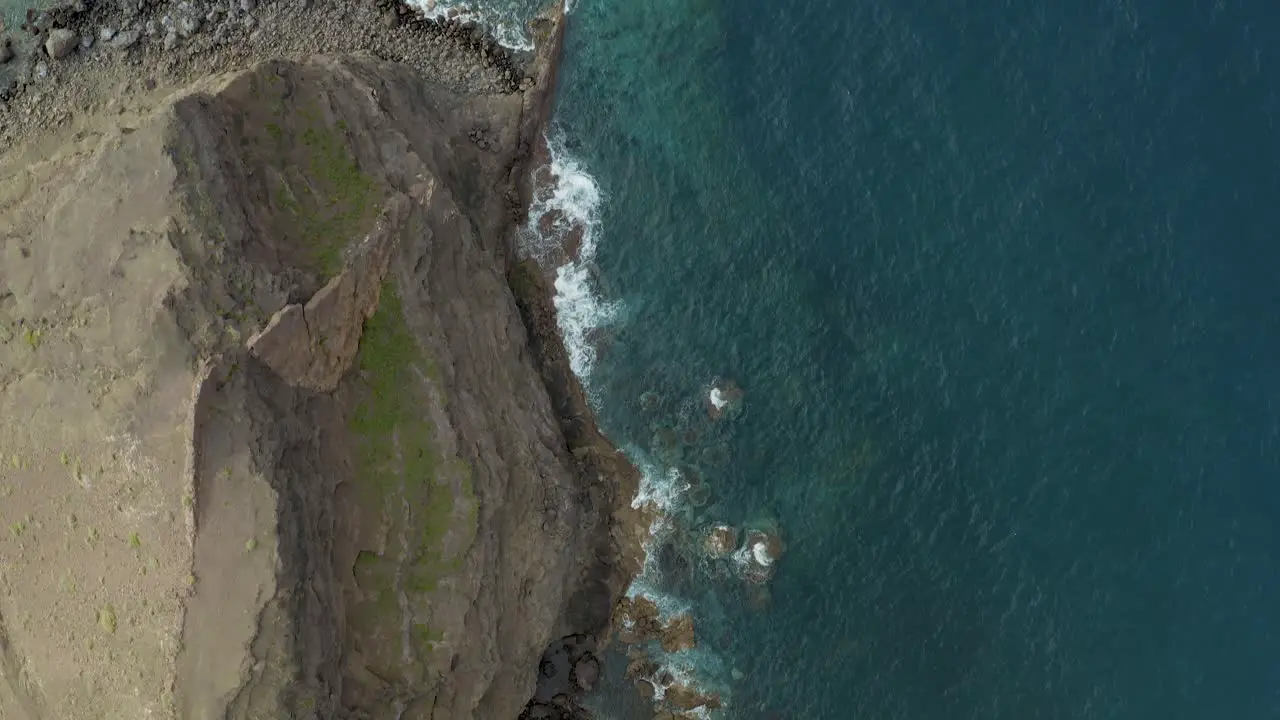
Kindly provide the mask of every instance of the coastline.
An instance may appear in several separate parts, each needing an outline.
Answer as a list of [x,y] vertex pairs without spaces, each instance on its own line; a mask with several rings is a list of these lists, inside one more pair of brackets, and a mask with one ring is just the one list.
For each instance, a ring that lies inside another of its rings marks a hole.
[[[518,258],[517,235],[528,215],[536,170],[547,156],[545,130],[551,113],[565,21],[561,10],[533,23],[536,46],[532,53],[512,53],[477,28],[426,19],[403,4],[373,3],[329,7],[306,1],[265,3],[237,16],[210,5],[208,19],[178,46],[164,47],[167,34],[147,33],[143,28],[166,17],[166,10],[186,3],[147,3],[145,8],[129,12],[105,6],[70,5],[38,14],[40,47],[56,27],[96,40],[58,60],[28,48],[7,63],[10,74],[0,106],[0,151],[21,148],[37,153],[49,142],[78,133],[84,120],[129,113],[190,82],[245,69],[276,58],[327,54],[363,54],[408,65],[440,85],[466,95],[523,94],[517,145],[507,169],[507,186],[491,188],[492,196],[504,199],[508,215],[497,235],[507,243],[495,253],[506,262],[508,284],[523,318],[532,352],[577,471],[579,498],[589,521],[577,530],[595,551],[578,558],[577,585],[550,634],[553,640],[546,657],[570,656],[563,675],[540,674],[538,689],[526,712],[577,712],[574,696],[592,686],[581,667],[609,642],[615,606],[644,565],[644,545],[652,518],[647,510],[632,508],[641,474],[599,430],[558,328],[552,290],[541,270]],[[120,47],[112,46],[101,29],[110,28],[112,40],[137,30],[137,40]],[[234,36],[217,34],[238,21]],[[488,140],[478,136],[470,138],[483,149]]]
[[650,503],[636,507],[642,473],[600,429],[580,377],[575,373],[558,320],[553,280],[555,268],[534,258],[520,258],[519,231],[538,219],[530,217],[540,172],[550,170],[551,156],[546,132],[554,107],[556,84],[568,17],[561,8],[549,24],[534,21],[536,85],[539,91],[526,96],[520,127],[518,159],[512,170],[517,210],[506,236],[510,239],[508,281],[530,335],[531,348],[576,463],[589,508],[598,508],[597,551],[582,564],[587,586],[572,598],[540,669],[537,690],[521,718],[589,719],[593,716],[578,704],[580,696],[593,690],[600,667],[598,656],[610,646],[632,583],[643,571],[656,510]]

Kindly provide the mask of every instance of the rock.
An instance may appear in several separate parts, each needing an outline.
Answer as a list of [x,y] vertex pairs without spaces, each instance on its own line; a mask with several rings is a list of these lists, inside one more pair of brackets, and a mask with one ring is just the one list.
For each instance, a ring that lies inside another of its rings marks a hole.
[[662,630],[658,608],[654,600],[642,595],[633,598],[625,596],[618,601],[615,611],[614,624],[618,627],[619,638],[623,643],[633,644],[646,642],[659,636]]
[[33,73],[34,80],[43,81],[49,76],[49,66],[45,61],[41,60],[35,66]]
[[11,45],[11,40],[7,37],[0,39],[0,64],[6,63],[13,58],[14,54]]
[[714,382],[705,399],[705,403],[709,417],[713,420],[719,420],[736,414],[740,409],[744,391],[732,380]]
[[571,673],[571,681],[583,692],[591,690],[599,679],[600,671],[600,662],[592,653],[587,653],[574,664]]
[[777,563],[783,551],[779,530],[773,521],[767,520],[756,524],[747,530],[743,548],[738,553],[745,579],[753,583],[766,583],[776,571]]
[[239,0],[239,7],[242,12],[246,13],[250,13],[254,11],[256,7],[256,0]]
[[634,647],[628,649],[628,664],[625,670],[625,677],[635,679],[652,677],[658,672],[659,668],[658,664],[648,657],[644,650]]
[[87,34],[80,38],[79,46],[82,52],[90,50],[95,42],[93,35]]
[[163,49],[167,51],[171,50],[178,45],[178,35],[176,31],[170,30],[165,36],[163,42]]
[[641,595],[634,598],[624,597],[618,602],[615,612],[615,624],[619,627],[618,636],[621,641],[628,644],[641,644],[655,639],[659,640],[664,650],[672,653],[696,647],[693,619],[687,614],[680,614],[665,623],[661,620],[659,610],[655,602],[646,596]]
[[710,529],[704,537],[703,546],[704,552],[711,557],[716,558],[726,557],[736,550],[738,542],[738,531],[730,525],[717,525]]
[[664,700],[680,710],[693,710],[700,707],[704,707],[710,710],[718,709],[722,704],[719,698],[712,694],[706,694],[684,684],[676,683],[667,688]]
[[661,405],[661,396],[657,393],[653,391],[645,391],[640,396],[639,401],[640,407],[643,412],[651,414],[657,412]]
[[113,27],[105,26],[100,29],[98,35],[100,41],[109,42],[116,36],[116,31]]
[[662,648],[669,653],[674,653],[693,648],[696,644],[693,620],[689,614],[682,614],[677,616],[664,626],[660,633],[660,640]]
[[250,352],[292,386],[324,392],[332,391],[355,357],[364,323],[373,313],[379,302],[380,292],[396,237],[408,221],[411,205],[408,197],[400,195],[392,199],[378,220],[374,230],[341,272],[312,297],[305,305],[290,305],[276,313],[265,328],[247,342]]
[[47,54],[54,59],[61,59],[73,52],[79,43],[79,36],[72,31],[64,28],[56,28],[48,32],[44,45]]
[[114,35],[109,44],[114,48],[120,50],[125,50],[135,45],[140,39],[142,35],[141,31],[137,29],[128,29],[120,32]]
[[201,25],[201,20],[197,17],[193,15],[184,15],[179,18],[177,25],[178,33],[184,38],[189,38],[197,32]]

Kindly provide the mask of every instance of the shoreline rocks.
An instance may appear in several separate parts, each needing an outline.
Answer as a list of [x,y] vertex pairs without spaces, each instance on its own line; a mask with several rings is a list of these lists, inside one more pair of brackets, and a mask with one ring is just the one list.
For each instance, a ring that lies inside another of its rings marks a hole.
[[[0,150],[43,130],[64,124],[70,116],[126,100],[138,92],[138,80],[151,76],[160,88],[184,85],[197,78],[233,70],[279,56],[365,52],[410,65],[450,87],[468,93],[519,94],[535,86],[528,68],[533,54],[508,50],[482,29],[446,18],[429,19],[417,8],[396,0],[354,0],[338,3],[319,3],[308,0],[71,0],[40,10],[30,9],[19,33],[1,33],[0,49]],[[388,12],[400,20],[391,30],[380,19]],[[41,68],[42,58],[56,62]]]

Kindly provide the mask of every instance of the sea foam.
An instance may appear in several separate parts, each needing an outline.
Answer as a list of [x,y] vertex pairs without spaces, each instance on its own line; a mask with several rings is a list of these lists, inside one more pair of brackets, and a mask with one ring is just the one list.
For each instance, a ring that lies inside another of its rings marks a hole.
[[[596,358],[596,349],[590,338],[593,332],[612,323],[618,315],[621,305],[602,298],[596,287],[593,263],[595,256],[603,196],[596,181],[581,164],[565,151],[562,135],[554,132],[547,137],[550,181],[535,184],[527,223],[520,233],[521,251],[544,262],[555,255],[569,233],[577,233],[577,247],[571,258],[556,269],[554,302],[559,326],[572,368],[584,386],[589,387],[591,374]],[[543,218],[555,218],[548,226],[543,224]]]
[[437,20],[452,19],[465,23],[474,23],[488,30],[497,42],[509,49],[517,51],[532,51],[534,46],[524,29],[526,18],[522,3],[491,0],[480,4],[458,0],[408,0],[411,5],[422,10],[426,18]]

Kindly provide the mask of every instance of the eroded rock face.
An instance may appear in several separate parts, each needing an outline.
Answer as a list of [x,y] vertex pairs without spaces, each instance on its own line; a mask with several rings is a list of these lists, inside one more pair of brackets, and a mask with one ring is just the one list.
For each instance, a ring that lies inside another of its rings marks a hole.
[[[460,97],[436,89],[406,68],[372,60],[321,58],[303,63],[276,62],[179,92],[129,127],[80,137],[72,150],[33,167],[45,186],[6,184],[5,203],[22,207],[23,245],[6,245],[0,281],[15,300],[0,306],[0,408],[31,427],[0,442],[23,505],[3,553],[19,559],[0,595],[0,716],[66,719],[118,717],[515,718],[534,694],[540,660],[554,641],[599,633],[608,626],[614,601],[637,568],[645,524],[629,514],[636,472],[596,429],[559,340],[546,286],[513,262],[508,233],[520,209],[522,163],[546,106],[545,74],[526,95]],[[594,685],[600,670],[586,639],[567,666],[564,694]],[[48,564],[77,568],[66,593],[37,572]],[[69,412],[80,429],[56,448],[47,439]],[[44,501],[35,490],[58,480],[67,494]],[[134,567],[142,569],[98,582],[103,567]],[[464,139],[477,125],[486,128],[484,148]],[[39,607],[25,624],[12,619]]]

